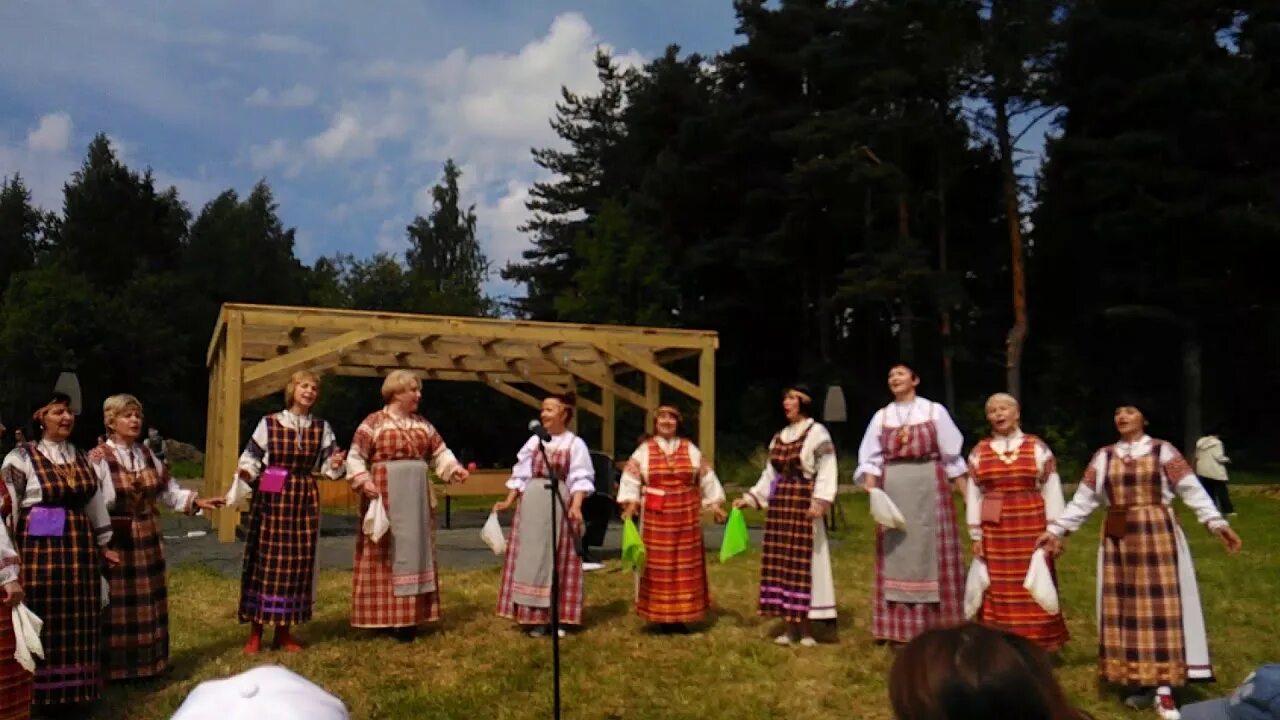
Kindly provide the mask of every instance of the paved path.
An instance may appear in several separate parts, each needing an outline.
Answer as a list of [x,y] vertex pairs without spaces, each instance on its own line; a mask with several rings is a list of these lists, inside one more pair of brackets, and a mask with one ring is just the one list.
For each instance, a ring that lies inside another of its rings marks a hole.
[[[166,513],[161,520],[166,556],[170,567],[193,563],[207,566],[227,576],[235,577],[240,573],[244,542],[220,543],[204,519]],[[500,567],[502,558],[494,555],[480,539],[479,532],[488,514],[482,511],[454,511],[452,519],[452,529],[437,528],[438,561],[443,569],[471,569]],[[319,549],[321,569],[350,570],[352,566],[357,519],[353,516],[324,515]],[[593,559],[616,559],[620,556],[621,524],[614,522],[609,528],[602,548],[592,548]],[[711,526],[704,529],[706,548],[719,548],[723,531],[722,526]],[[750,528],[752,542],[759,547],[762,529]],[[187,533],[193,531],[206,533],[197,537],[188,537]]]

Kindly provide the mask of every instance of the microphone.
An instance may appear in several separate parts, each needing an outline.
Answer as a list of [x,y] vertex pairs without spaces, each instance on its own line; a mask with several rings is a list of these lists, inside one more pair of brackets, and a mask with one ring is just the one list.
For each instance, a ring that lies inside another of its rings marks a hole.
[[551,439],[549,432],[544,428],[540,420],[534,419],[529,421],[527,427],[528,431],[539,438],[543,442],[549,442]]

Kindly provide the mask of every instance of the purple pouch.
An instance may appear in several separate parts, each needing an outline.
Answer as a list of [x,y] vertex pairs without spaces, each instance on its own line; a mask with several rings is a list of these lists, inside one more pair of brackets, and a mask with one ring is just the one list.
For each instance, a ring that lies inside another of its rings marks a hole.
[[263,471],[259,481],[259,491],[267,493],[278,493],[282,492],[285,482],[288,478],[289,472],[284,468],[276,466],[270,466]]
[[66,523],[66,508],[47,506],[35,506],[31,510],[28,520],[28,535],[35,537],[60,537],[64,535]]

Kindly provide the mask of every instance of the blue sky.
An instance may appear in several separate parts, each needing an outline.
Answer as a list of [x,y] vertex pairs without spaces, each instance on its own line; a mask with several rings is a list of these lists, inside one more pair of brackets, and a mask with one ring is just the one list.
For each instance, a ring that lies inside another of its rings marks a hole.
[[[643,62],[673,43],[707,55],[732,46],[734,21],[730,0],[595,0],[578,6],[550,0],[446,2],[387,0],[361,4],[334,0],[142,0],[118,1],[4,0],[0,13],[0,177],[22,173],[40,206],[61,209],[61,185],[80,163],[92,135],[105,131],[131,167],[152,167],[162,183],[176,185],[194,213],[226,187],[245,192],[258,178],[266,178],[277,194],[284,222],[298,229],[298,254],[306,261],[339,251],[360,255],[404,249],[404,225],[429,207],[426,194],[448,156],[463,168],[466,198],[477,206],[484,248],[498,268],[528,245],[515,228],[526,216],[523,199],[538,175],[528,149],[556,143],[548,124],[561,85],[589,93],[596,87],[591,59],[597,45],[609,47],[625,62]],[[489,290],[503,295],[514,291],[495,278]]]

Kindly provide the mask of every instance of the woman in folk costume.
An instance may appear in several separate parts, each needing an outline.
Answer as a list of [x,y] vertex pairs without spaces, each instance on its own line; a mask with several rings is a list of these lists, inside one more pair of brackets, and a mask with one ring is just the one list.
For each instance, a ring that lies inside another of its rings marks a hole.
[[110,439],[87,454],[99,477],[111,479],[102,488],[113,526],[113,544],[121,554],[121,564],[107,573],[110,584],[110,605],[105,621],[106,665],[107,679],[113,681],[146,678],[163,673],[169,666],[169,643],[166,568],[158,520],[158,504],[162,503],[175,511],[192,514],[202,509],[212,510],[224,504],[221,499],[204,500],[193,490],[183,490],[170,475],[166,466],[139,439],[143,421],[143,407],[133,395],[122,394],[109,397],[103,404],[104,421]]
[[[20,557],[10,538],[9,530],[6,523],[0,523],[0,677],[0,720],[28,720],[30,716],[33,676],[15,659],[16,643],[15,629],[12,619],[12,610],[24,601],[24,593],[20,580]],[[6,520],[12,516],[12,500],[8,492],[0,492],[0,512]]]
[[709,606],[704,546],[700,520],[701,510],[711,509],[717,521],[725,521],[723,489],[714,471],[702,456],[697,446],[681,435],[682,415],[674,406],[661,406],[655,412],[654,433],[637,448],[624,468],[618,497],[624,519],[640,514],[642,539],[647,551],[645,566],[637,579],[636,612],[647,621],[680,630],[688,623],[701,622]]
[[352,627],[392,629],[400,640],[412,641],[420,624],[439,621],[441,614],[435,543],[435,499],[429,476],[429,467],[444,482],[464,482],[470,474],[461,466],[436,428],[417,412],[421,398],[421,382],[412,372],[398,369],[387,375],[382,387],[383,409],[369,415],[356,431],[348,458],[348,471],[353,487],[363,493],[360,510],[363,518],[375,500],[384,503],[391,529],[376,542],[361,532],[356,539],[351,621]]
[[802,646],[811,647],[817,644],[811,632],[811,620],[830,620],[836,617],[835,595],[824,516],[835,499],[837,487],[837,463],[833,444],[826,428],[811,417],[812,396],[807,386],[797,383],[784,392],[782,406],[788,425],[773,437],[769,445],[769,459],[757,483],[733,504],[736,508],[752,507],[766,510],[761,579],[759,589],[758,613],[763,616],[784,618],[786,630],[773,640],[780,645],[789,645],[798,641]]
[[[511,529],[504,563],[497,610],[499,616],[515,620],[533,638],[547,634],[551,616],[552,563],[557,564],[559,577],[558,618],[561,624],[580,625],[583,605],[582,564],[576,549],[583,524],[582,501],[594,491],[594,470],[585,441],[566,428],[575,409],[576,395],[569,393],[544,398],[539,418],[550,439],[544,443],[537,435],[530,438],[519,451],[507,486],[509,490],[506,498],[494,506],[494,512],[505,512],[520,498]],[[556,550],[552,550],[551,503],[556,502],[548,486],[553,469],[558,482],[558,494],[566,501],[567,515],[557,506]]]
[[1050,523],[1038,542],[1055,555],[1061,551],[1061,538],[1079,528],[1101,503],[1108,506],[1098,553],[1097,599],[1100,677],[1109,682],[1141,690],[1125,700],[1132,707],[1154,707],[1162,718],[1180,717],[1170,689],[1193,680],[1211,680],[1213,676],[1197,584],[1189,548],[1171,506],[1175,493],[1194,511],[1197,520],[1218,537],[1229,553],[1239,552],[1241,540],[1222,517],[1179,451],[1170,443],[1147,436],[1145,416],[1136,400],[1122,400],[1113,414],[1120,441],[1095,452],[1071,501],[1058,518]]
[[330,424],[310,414],[319,395],[320,384],[317,375],[305,370],[294,373],[285,388],[286,409],[261,418],[238,462],[237,477],[253,489],[246,537],[238,615],[240,622],[252,624],[244,652],[252,656],[260,651],[264,624],[274,626],[273,648],[299,652],[304,647],[291,633],[292,626],[311,620],[315,599],[316,565],[320,523],[319,490],[313,475],[318,471],[335,480],[343,476],[344,454],[337,446]]
[[1018,634],[1052,653],[1062,648],[1070,636],[1060,612],[1047,613],[1023,585],[1036,544],[1046,522],[1052,522],[1061,514],[1064,503],[1056,461],[1048,446],[1036,436],[1025,434],[1020,427],[1020,405],[1010,394],[998,393],[987,399],[986,413],[993,435],[980,441],[969,455],[970,480],[967,486],[966,515],[975,558],[984,559],[991,579],[976,620]]
[[956,524],[951,481],[961,490],[968,472],[962,450],[963,437],[945,407],[916,395],[920,377],[909,366],[899,363],[890,369],[887,382],[895,400],[872,416],[859,449],[859,462],[855,475],[866,488],[883,490],[905,517],[905,528],[876,527],[876,566],[872,634],[878,641],[905,643],[924,630],[958,624],[964,620],[963,605],[964,581],[961,545]]
[[97,477],[86,456],[67,441],[76,421],[67,395],[55,392],[49,402],[35,412],[34,420],[42,430],[40,440],[13,449],[1,464],[7,493],[5,522],[19,551],[25,605],[44,622],[41,635],[45,657],[37,661],[33,689],[33,705],[37,708],[58,709],[98,700],[103,684],[100,668],[101,658],[102,561],[116,566],[120,556],[108,547],[113,532],[101,488],[104,479]]

